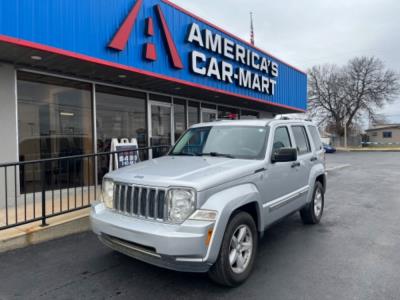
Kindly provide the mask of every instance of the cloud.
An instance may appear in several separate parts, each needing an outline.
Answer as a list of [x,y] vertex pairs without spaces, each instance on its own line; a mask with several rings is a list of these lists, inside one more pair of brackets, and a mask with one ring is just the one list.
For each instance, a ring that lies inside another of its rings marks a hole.
[[[375,56],[383,60],[388,67],[400,73],[400,23],[399,19],[400,1],[396,0],[301,0],[268,1],[262,0],[251,0],[247,1],[239,0],[172,0],[173,2],[239,36],[244,39],[249,40],[249,11],[254,12],[256,45],[278,57],[300,68],[305,70],[316,64],[333,63],[341,65],[345,63],[354,56]],[[393,111],[400,113],[400,97],[399,100],[385,108],[382,113],[386,114]]]

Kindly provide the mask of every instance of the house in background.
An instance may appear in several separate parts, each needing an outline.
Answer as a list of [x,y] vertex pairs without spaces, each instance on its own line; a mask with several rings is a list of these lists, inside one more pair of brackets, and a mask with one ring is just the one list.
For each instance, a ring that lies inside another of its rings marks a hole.
[[370,143],[388,144],[389,143],[399,143],[400,145],[400,124],[387,124],[385,125],[378,125],[373,127],[366,130],[366,134]]

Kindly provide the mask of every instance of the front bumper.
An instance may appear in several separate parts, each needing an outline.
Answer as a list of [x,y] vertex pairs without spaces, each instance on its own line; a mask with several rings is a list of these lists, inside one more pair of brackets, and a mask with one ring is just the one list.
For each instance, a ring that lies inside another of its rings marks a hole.
[[212,264],[204,259],[206,257],[208,249],[207,243],[208,231],[214,227],[214,223],[206,221],[194,221],[188,220],[179,225],[167,224],[134,217],[117,213],[105,207],[103,203],[97,202],[92,205],[91,215],[90,216],[92,229],[99,237],[102,242],[109,247],[115,250],[145,262],[162,267],[178,271],[193,272],[206,272]]

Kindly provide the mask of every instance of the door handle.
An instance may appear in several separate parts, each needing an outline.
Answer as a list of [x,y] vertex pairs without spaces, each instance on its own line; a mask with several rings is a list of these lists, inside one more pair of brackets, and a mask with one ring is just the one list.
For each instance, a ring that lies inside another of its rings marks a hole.
[[310,160],[312,162],[317,160],[317,157],[311,157]]
[[300,165],[300,162],[293,162],[291,166],[292,168],[299,167],[300,167],[301,163]]

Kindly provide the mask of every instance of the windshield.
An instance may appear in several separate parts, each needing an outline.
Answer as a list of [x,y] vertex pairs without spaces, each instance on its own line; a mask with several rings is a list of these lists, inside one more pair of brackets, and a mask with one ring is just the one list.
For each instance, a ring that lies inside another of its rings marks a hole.
[[207,156],[218,156],[231,158],[252,159],[263,159],[265,156],[266,141],[268,136],[268,127],[234,126],[207,126],[205,127],[191,128],[180,138],[171,151],[169,155]]

